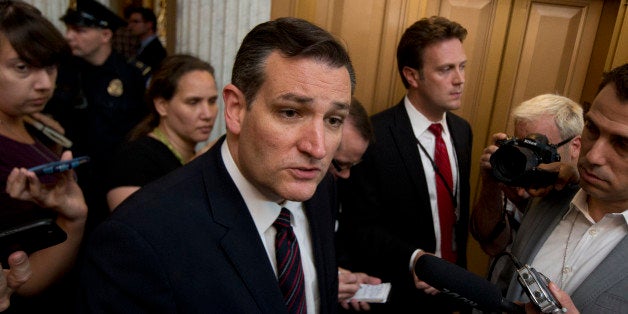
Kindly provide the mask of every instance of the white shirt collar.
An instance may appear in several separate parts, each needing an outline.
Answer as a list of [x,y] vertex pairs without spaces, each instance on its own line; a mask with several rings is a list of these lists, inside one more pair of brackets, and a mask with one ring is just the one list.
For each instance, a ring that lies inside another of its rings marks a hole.
[[429,126],[434,123],[440,123],[443,127],[444,136],[449,136],[448,128],[445,117],[446,117],[446,113],[444,113],[439,121],[432,121],[428,120],[425,116],[414,107],[407,96],[404,96],[404,105],[409,117],[412,127],[414,134],[417,139],[428,130]]
[[[587,201],[588,195],[583,189],[579,189],[579,190],[573,198],[570,204],[570,208],[563,217],[564,220],[568,216],[570,212],[576,210],[582,213],[586,219],[593,223],[595,222],[590,215]],[[620,213],[610,213],[605,215],[616,216],[622,215],[623,219],[628,227],[628,209],[627,209]]]
[[270,227],[279,215],[282,207],[286,207],[293,215],[292,223],[294,224],[295,219],[304,215],[301,202],[286,201],[283,205],[269,200],[252,184],[243,176],[232,157],[226,139],[221,146],[221,152],[224,164],[229,174],[240,192],[251,215],[258,231],[261,235]]

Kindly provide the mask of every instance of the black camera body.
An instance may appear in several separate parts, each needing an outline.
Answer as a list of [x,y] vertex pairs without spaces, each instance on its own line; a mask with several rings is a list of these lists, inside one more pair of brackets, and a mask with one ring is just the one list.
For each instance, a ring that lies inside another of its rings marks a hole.
[[555,145],[549,144],[546,136],[538,133],[533,133],[522,139],[514,137],[505,140],[501,140],[496,143],[499,147],[491,156],[490,161],[492,168],[494,177],[498,180],[510,186],[526,187],[541,187],[550,185],[554,183],[557,177],[557,173],[541,170],[536,167],[543,163],[550,163],[560,161],[560,156]]

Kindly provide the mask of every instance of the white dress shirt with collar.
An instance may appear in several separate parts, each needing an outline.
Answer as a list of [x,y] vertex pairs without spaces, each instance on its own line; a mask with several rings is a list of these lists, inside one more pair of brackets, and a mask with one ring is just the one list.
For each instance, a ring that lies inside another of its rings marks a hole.
[[606,257],[628,233],[628,209],[620,213],[611,213],[604,215],[600,221],[595,222],[589,214],[586,191],[580,189],[571,201],[570,208],[552,232],[538,252],[530,265],[553,281],[569,294],[572,294],[589,275]]
[[[435,255],[441,258],[441,234],[437,202],[436,181],[435,183],[436,174],[430,159],[433,160],[433,156],[435,147],[435,135],[427,129],[433,123],[441,123],[443,127],[443,132],[442,137],[446,145],[449,157],[452,173],[454,189],[454,195],[458,196],[458,172],[457,161],[454,148],[452,143],[451,136],[444,113],[440,121],[430,121],[412,105],[407,96],[404,99],[404,104],[411,123],[413,133],[430,155],[426,156],[422,149],[417,145],[421,158],[429,194],[436,241],[436,248]],[[456,216],[459,217],[459,209],[456,208]]]
[[230,153],[226,139],[221,146],[221,150],[223,161],[228,172],[240,192],[251,215],[264,245],[270,261],[277,277],[277,266],[275,254],[275,240],[276,230],[272,225],[279,215],[282,207],[288,208],[292,215],[291,224],[299,245],[302,265],[304,273],[306,302],[308,313],[318,313],[320,299],[316,271],[314,264],[311,240],[308,220],[306,216],[301,202],[286,201],[282,204],[270,201],[254,186],[244,177],[236,165]]

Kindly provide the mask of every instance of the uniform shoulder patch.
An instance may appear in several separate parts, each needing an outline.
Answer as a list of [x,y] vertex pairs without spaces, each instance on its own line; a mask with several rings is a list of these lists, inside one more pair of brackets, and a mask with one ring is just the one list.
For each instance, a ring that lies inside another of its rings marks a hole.
[[148,65],[138,60],[135,60],[131,62],[135,67],[139,69],[142,74],[142,76],[148,76],[151,71],[151,67]]

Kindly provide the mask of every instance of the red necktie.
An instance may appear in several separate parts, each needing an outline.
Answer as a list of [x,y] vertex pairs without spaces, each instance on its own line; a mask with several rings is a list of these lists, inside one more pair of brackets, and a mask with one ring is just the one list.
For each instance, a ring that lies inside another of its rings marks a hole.
[[428,129],[434,134],[436,138],[434,156],[434,162],[438,173],[435,176],[437,192],[437,200],[441,234],[441,253],[443,258],[451,262],[456,262],[456,254],[453,249],[453,239],[454,225],[456,220],[453,201],[453,182],[452,173],[447,148],[442,137],[442,125],[439,123],[433,123]]
[[290,224],[291,213],[286,208],[282,208],[279,216],[273,224],[277,231],[275,240],[278,277],[280,288],[283,294],[285,303],[289,313],[294,314],[307,313],[304,283],[304,277],[298,242]]

